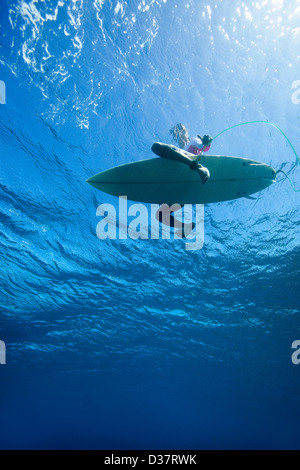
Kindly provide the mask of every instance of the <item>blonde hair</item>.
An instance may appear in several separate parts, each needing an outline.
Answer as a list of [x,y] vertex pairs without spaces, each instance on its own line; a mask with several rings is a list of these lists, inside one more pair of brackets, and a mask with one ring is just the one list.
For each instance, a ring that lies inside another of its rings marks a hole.
[[182,124],[180,123],[176,125],[171,129],[170,128],[170,132],[173,138],[178,144],[180,148],[184,148],[189,141],[189,134],[187,128]]

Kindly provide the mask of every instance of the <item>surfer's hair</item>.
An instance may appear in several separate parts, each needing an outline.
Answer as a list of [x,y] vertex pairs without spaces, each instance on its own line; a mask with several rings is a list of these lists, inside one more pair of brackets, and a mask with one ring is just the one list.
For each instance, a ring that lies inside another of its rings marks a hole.
[[173,138],[178,144],[180,148],[184,148],[187,144],[189,141],[189,134],[187,129],[183,124],[179,123],[169,130]]

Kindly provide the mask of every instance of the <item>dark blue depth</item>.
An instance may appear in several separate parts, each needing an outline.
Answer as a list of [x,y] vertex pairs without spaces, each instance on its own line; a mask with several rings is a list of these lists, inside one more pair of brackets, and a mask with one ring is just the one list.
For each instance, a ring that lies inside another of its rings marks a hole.
[[[192,135],[215,134],[239,122],[268,119],[282,128],[299,153],[299,106],[293,97],[293,82],[299,78],[298,14],[292,3],[241,6],[241,2],[217,2],[209,6],[199,1],[147,0],[79,2],[7,0],[0,4],[0,79],[6,83],[6,104],[0,105],[0,339],[6,343],[6,365],[0,364],[0,449],[300,449],[300,365],[292,364],[292,342],[300,340],[299,321],[299,195],[293,192],[288,181],[278,174],[278,182],[252,200],[245,199],[205,206],[205,248],[189,253],[181,240],[98,240],[96,209],[102,203],[116,204],[115,199],[90,187],[85,181],[94,174],[117,165],[152,157],[151,146],[156,141],[172,143],[169,130],[176,122],[184,122]],[[259,124],[226,132],[213,143],[210,153],[255,159],[285,171],[298,188],[300,172],[292,150],[277,130]]]

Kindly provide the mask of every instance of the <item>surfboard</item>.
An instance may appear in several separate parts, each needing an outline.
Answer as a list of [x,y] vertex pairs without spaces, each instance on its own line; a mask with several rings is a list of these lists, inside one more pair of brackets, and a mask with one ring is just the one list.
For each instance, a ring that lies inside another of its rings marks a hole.
[[200,163],[210,171],[210,180],[204,184],[198,171],[191,170],[189,166],[179,161],[170,160],[170,152],[186,153],[175,147],[161,144],[163,151],[169,152],[168,158],[154,158],[121,165],[95,175],[87,180],[90,185],[106,193],[116,196],[126,196],[129,200],[147,203],[166,204],[171,205],[176,203],[181,204],[206,204],[227,201],[250,196],[269,187],[276,179],[276,172],[272,167],[260,162],[243,158],[230,156],[204,155],[200,156]]

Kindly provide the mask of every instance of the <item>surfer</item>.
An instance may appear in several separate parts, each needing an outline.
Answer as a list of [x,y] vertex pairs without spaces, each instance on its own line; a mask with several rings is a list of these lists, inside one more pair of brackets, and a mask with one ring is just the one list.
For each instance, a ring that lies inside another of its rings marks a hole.
[[213,139],[209,136],[205,135],[202,137],[199,135],[190,139],[188,130],[181,122],[173,127],[170,131],[170,133],[175,141],[178,143],[180,149],[182,149],[186,152],[188,152],[188,155],[182,155],[182,162],[188,164],[192,170],[198,171],[204,183],[209,180],[210,176],[209,170],[202,165],[198,161],[201,154],[210,150],[211,144]]
[[[199,158],[203,152],[207,152],[210,148],[213,139],[207,135],[203,137],[199,136],[189,139],[188,129],[181,123],[174,126],[170,131],[179,148],[172,145],[168,145],[157,142],[153,144],[152,151],[158,156],[172,160],[178,161],[187,165],[193,170],[197,171],[200,175],[201,178],[204,184],[209,180],[210,176],[209,170],[198,162]],[[195,223],[186,224],[179,221],[173,216],[173,210],[166,205],[162,205],[158,210],[156,214],[156,218],[159,222],[172,228],[178,228],[176,234],[185,239],[195,228]]]
[[178,161],[187,165],[193,170],[198,172],[203,182],[206,183],[210,177],[210,173],[208,169],[199,163],[199,158],[203,152],[207,152],[211,146],[212,138],[207,135],[203,137],[199,136],[190,139],[187,128],[182,124],[176,124],[170,131],[179,148],[172,145],[168,145],[157,142],[153,144],[152,149],[153,152],[160,157]]

